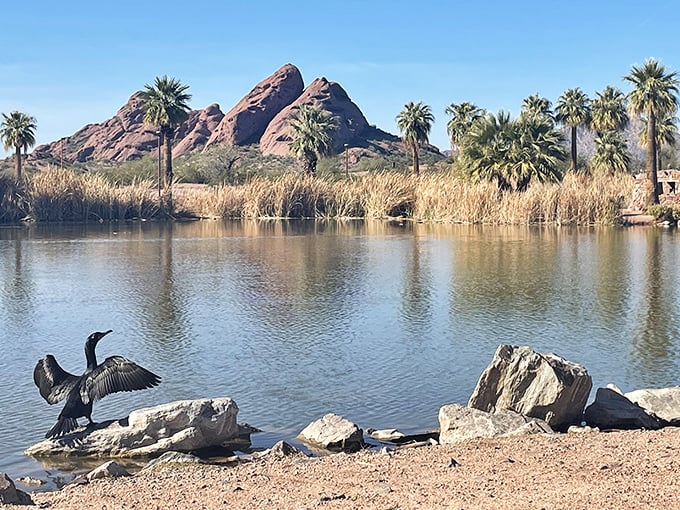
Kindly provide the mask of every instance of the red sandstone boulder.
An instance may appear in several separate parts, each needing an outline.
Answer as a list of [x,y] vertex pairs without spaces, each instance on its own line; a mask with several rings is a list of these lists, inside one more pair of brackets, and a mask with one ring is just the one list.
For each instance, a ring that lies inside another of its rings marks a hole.
[[273,118],[284,108],[298,98],[303,91],[304,85],[302,76],[298,68],[291,64],[286,64],[270,76],[260,82],[227,113],[217,127],[208,141],[207,146],[220,143],[224,143],[232,145],[245,145],[258,143],[262,135]]
[[325,78],[320,78],[315,80],[307,87],[299,98],[276,115],[267,128],[260,140],[260,149],[263,154],[267,155],[271,154],[283,156],[289,155],[289,146],[291,139],[289,132],[289,123],[291,116],[295,114],[303,104],[315,106],[319,105],[339,118],[339,124],[335,134],[335,150],[340,151],[345,143],[351,143],[358,140],[363,132],[369,128],[368,122],[360,110],[338,83],[330,82]]

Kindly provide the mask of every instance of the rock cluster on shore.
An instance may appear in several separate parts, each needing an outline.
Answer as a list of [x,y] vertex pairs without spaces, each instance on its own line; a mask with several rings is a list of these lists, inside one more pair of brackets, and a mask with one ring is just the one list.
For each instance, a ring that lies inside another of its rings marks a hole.
[[[553,433],[553,429],[560,431],[598,431],[602,429],[655,429],[680,423],[680,387],[653,390],[645,389],[623,394],[614,386],[598,389],[594,402],[585,407],[592,384],[586,368],[550,353],[539,354],[527,347],[501,345],[480,378],[467,406],[452,404],[443,405],[439,412],[440,430],[423,438],[405,436],[397,431],[367,431],[372,438],[391,448],[456,443],[473,438]],[[222,445],[237,438],[241,430],[236,422],[237,406],[230,398],[175,402],[162,406],[134,411],[129,418],[92,430],[85,429],[60,439],[44,441],[28,449],[27,453],[33,455],[153,456],[166,453],[146,466],[145,471],[161,463],[200,462],[191,452],[210,446]],[[298,437],[313,449],[353,452],[366,447],[363,429],[341,416],[328,414],[305,427]],[[114,462],[109,461],[80,479],[80,483],[103,477],[128,476],[127,472]],[[266,456],[281,458],[291,455],[307,455],[281,441],[265,452],[253,454],[253,458]],[[26,502],[29,497],[15,488],[13,482],[5,476],[0,502]]]

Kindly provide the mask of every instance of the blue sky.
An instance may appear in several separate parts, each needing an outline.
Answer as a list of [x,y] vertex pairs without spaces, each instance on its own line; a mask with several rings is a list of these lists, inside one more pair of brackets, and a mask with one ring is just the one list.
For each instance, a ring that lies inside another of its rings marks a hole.
[[672,70],[680,70],[680,0],[614,1],[464,1],[415,0],[275,1],[222,1],[166,2],[118,0],[114,2],[36,0],[32,2],[7,2],[0,8],[3,24],[0,34],[0,113],[17,109],[38,118],[37,144],[68,136],[86,124],[100,122],[112,116],[131,94],[159,75],[168,74],[189,85],[194,109],[218,102],[225,113],[259,81],[287,62],[299,67],[307,84],[320,75],[340,83],[362,110],[370,123],[397,134],[394,118],[406,102],[413,100],[429,104],[436,118],[430,141],[445,150],[448,146],[444,108],[452,102],[470,101],[492,111],[503,109],[517,115],[523,98],[537,92],[554,102],[565,89],[578,86],[591,96],[611,83],[627,93],[629,86],[620,79],[634,66],[653,56]]

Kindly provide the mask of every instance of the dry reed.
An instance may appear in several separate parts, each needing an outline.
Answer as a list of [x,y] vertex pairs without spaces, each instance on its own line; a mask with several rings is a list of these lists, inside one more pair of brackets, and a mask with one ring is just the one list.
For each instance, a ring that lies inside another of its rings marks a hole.
[[[501,192],[491,183],[474,184],[447,173],[431,173],[415,176],[392,172],[379,172],[343,180],[329,180],[295,174],[286,174],[273,178],[257,177],[242,185],[225,185],[214,187],[192,187],[176,191],[174,197],[175,213],[206,217],[239,218],[358,218],[375,219],[404,216],[413,220],[478,224],[535,224],[540,223],[566,225],[615,224],[620,218],[620,212],[632,194],[633,178],[629,175],[596,175],[592,177],[568,174],[562,182],[549,184],[535,183],[524,192]],[[115,186],[100,176],[51,168],[33,175],[26,181],[23,196],[3,189],[0,217],[4,222],[24,217],[26,209],[36,221],[71,221],[116,220],[157,217],[160,210],[151,182],[143,181],[125,186]]]

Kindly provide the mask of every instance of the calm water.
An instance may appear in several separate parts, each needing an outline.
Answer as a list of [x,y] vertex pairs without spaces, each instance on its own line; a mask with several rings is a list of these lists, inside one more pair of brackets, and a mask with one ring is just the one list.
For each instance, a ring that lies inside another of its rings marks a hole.
[[52,352],[67,371],[80,373],[84,368],[83,342],[91,331],[113,329],[97,348],[100,358],[121,353],[164,377],[157,389],[108,397],[94,406],[94,420],[120,418],[136,407],[189,398],[231,396],[240,406],[239,418],[267,431],[252,438],[265,445],[295,436],[306,424],[329,411],[343,415],[365,428],[397,427],[405,431],[425,431],[437,426],[437,411],[442,404],[466,401],[499,343],[527,344],[540,351],[552,351],[587,366],[596,386],[614,382],[623,389],[678,385],[680,293],[680,233],[655,229],[587,229],[421,225],[408,223],[204,222],[195,223],[0,227],[0,409],[0,469],[13,476],[57,477],[69,465],[44,465],[23,456],[22,450],[42,438],[61,408],[43,402],[31,378],[36,359]]

